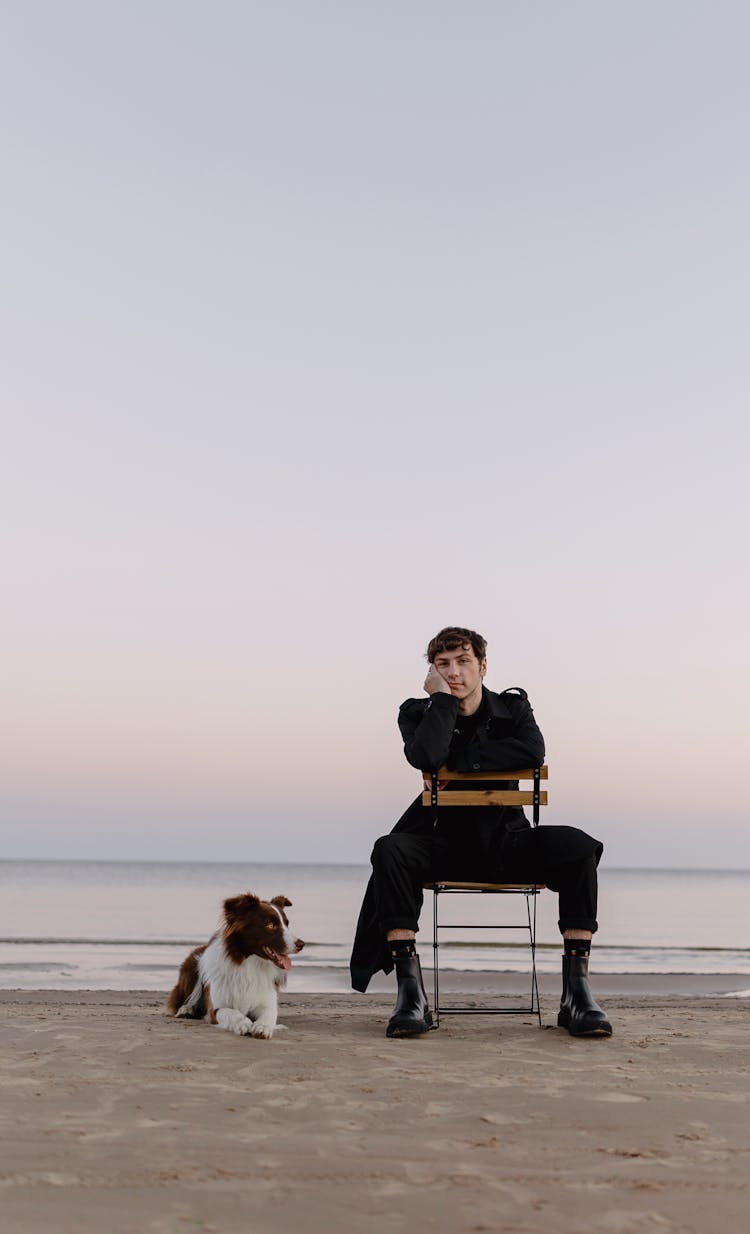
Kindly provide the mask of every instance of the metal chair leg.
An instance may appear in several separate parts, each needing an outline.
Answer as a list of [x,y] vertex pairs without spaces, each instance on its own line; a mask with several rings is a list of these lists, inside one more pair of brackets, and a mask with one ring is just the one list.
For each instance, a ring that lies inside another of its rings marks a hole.
[[434,997],[434,1019],[433,1026],[435,1029],[439,1028],[440,1011],[439,1008],[439,950],[438,927],[438,893],[435,889],[433,893],[433,975]]

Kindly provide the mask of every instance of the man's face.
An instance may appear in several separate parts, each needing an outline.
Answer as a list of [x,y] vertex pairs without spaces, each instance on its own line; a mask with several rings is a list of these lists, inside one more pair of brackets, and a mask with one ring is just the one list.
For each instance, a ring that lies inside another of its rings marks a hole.
[[437,653],[433,662],[436,669],[449,685],[452,695],[460,701],[467,698],[481,688],[482,679],[486,671],[486,659],[479,660],[469,643],[462,647]]

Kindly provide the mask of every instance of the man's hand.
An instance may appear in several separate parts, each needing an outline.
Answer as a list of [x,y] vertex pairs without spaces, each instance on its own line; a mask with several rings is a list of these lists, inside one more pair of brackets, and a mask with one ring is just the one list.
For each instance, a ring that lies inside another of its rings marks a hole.
[[424,689],[430,695],[439,692],[451,693],[450,688],[446,681],[437,670],[433,664],[431,664],[424,683]]

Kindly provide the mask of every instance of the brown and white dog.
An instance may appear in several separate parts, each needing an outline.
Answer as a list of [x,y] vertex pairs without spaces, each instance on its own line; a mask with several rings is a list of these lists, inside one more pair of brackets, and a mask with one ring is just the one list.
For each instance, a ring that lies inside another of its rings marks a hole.
[[286,985],[286,972],[292,968],[290,953],[300,952],[305,944],[291,932],[285,910],[292,903],[285,896],[277,896],[267,903],[251,892],[224,900],[224,924],[207,943],[194,949],[181,965],[177,982],[167,1001],[167,1012],[178,1017],[202,1019],[236,1034],[271,1039],[277,1023],[278,989]]

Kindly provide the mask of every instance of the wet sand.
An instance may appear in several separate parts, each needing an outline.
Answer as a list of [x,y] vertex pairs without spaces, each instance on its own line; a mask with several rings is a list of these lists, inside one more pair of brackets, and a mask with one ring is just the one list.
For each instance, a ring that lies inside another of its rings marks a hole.
[[612,1040],[575,1040],[555,1026],[555,994],[543,993],[544,1030],[528,1016],[444,1018],[440,1029],[419,1040],[387,1041],[383,1032],[393,999],[385,994],[286,994],[281,1018],[288,1027],[270,1042],[237,1037],[200,1023],[176,1021],[163,1014],[163,997],[150,993],[1,992],[0,997],[0,1174],[3,1234],[181,1234],[194,1231],[252,1234],[346,1231],[385,1234],[427,1230],[631,1234],[661,1231],[720,1234],[745,1228],[750,1200],[750,999],[679,993],[679,979],[660,977],[661,992],[638,993],[638,978],[616,979],[605,1003],[616,1027]]

